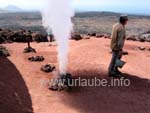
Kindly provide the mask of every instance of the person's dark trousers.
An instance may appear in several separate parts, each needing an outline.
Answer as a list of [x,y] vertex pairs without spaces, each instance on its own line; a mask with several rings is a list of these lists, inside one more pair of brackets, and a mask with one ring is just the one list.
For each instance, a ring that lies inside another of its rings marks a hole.
[[51,33],[51,35],[49,35],[50,38],[50,42],[53,42],[54,37]]
[[118,67],[116,65],[116,61],[117,59],[121,59],[122,55],[121,56],[121,51],[112,51],[112,57],[109,67],[108,72],[109,70],[109,75],[114,74],[115,74],[115,73],[118,69]]

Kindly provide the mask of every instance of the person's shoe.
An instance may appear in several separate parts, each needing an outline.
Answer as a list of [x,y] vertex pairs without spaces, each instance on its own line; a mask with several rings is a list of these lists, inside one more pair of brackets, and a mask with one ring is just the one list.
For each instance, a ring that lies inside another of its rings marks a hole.
[[126,51],[122,51],[122,55],[127,55],[130,54]]
[[121,73],[118,69],[114,71],[116,72],[114,73],[121,74],[122,76],[122,71]]
[[122,73],[112,72],[113,73],[109,73],[109,77],[119,78],[123,76]]

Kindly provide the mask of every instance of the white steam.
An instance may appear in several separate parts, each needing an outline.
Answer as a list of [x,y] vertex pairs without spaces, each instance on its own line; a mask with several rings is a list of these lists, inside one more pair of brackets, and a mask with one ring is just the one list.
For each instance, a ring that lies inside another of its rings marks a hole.
[[55,37],[58,47],[58,54],[59,70],[61,74],[66,74],[67,69],[68,57],[68,48],[69,44],[68,43],[71,33],[73,25],[70,18],[74,16],[74,12],[72,7],[71,6],[71,0],[43,0],[43,1],[45,5],[44,9],[40,12],[42,12],[43,21],[43,25],[47,30],[47,32],[50,32],[52,28],[52,31]]

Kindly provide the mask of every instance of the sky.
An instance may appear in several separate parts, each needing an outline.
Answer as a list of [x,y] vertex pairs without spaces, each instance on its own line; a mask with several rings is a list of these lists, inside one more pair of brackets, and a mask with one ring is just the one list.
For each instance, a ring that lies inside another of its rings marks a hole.
[[[78,11],[107,11],[120,12],[127,13],[142,14],[146,14],[150,15],[150,1],[148,0],[72,0],[73,2],[73,7]],[[0,0],[0,7],[4,7],[10,5],[15,5],[23,9],[37,9],[42,8],[42,0]]]

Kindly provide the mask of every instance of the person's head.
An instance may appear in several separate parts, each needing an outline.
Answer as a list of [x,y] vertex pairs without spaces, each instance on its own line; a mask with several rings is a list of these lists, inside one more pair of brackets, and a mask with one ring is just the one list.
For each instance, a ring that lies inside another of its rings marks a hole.
[[128,21],[128,16],[126,15],[121,15],[119,19],[119,22],[124,25],[126,25]]

